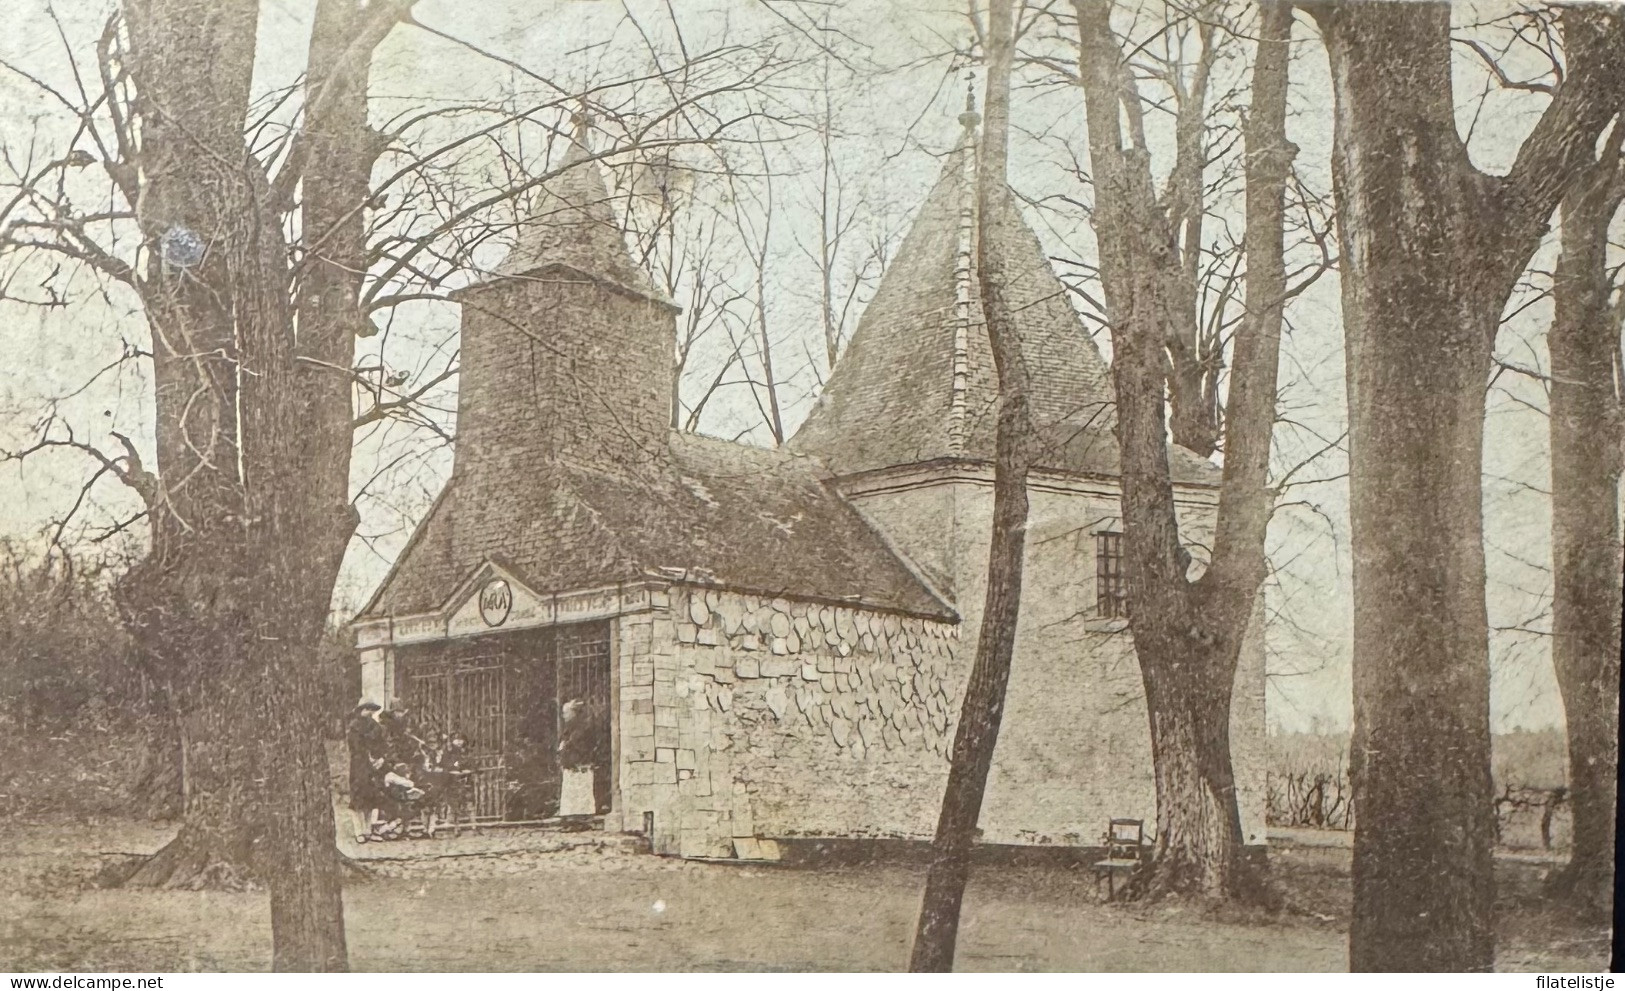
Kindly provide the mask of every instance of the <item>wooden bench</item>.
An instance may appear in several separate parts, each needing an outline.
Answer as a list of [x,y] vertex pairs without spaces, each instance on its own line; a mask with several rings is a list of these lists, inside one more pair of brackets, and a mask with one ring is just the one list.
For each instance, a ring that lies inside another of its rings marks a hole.
[[1093,865],[1098,890],[1100,882],[1103,878],[1107,886],[1107,902],[1115,898],[1116,878],[1120,875],[1126,875],[1125,880],[1139,872],[1144,866],[1148,849],[1144,842],[1144,820],[1112,818],[1105,837],[1106,857]]

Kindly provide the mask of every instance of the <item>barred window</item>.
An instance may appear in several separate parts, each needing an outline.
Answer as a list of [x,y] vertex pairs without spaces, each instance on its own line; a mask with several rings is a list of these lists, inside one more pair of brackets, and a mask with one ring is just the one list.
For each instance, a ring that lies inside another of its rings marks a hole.
[[1129,605],[1122,564],[1122,534],[1118,532],[1099,532],[1095,534],[1096,544],[1096,572],[1097,614],[1104,618],[1126,618],[1129,614]]

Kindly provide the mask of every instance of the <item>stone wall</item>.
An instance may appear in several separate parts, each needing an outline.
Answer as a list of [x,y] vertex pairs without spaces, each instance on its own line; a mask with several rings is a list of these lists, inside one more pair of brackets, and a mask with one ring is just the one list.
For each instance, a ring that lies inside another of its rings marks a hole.
[[[1095,579],[1095,531],[1121,529],[1116,488],[1110,481],[1040,480],[1031,487],[1022,608],[1004,718],[980,824],[989,842],[1074,845],[1098,843],[1110,817],[1155,818],[1154,780],[1142,682],[1126,623],[1097,615]],[[963,620],[961,663],[967,670],[981,615],[992,507],[991,484],[969,472],[902,478],[850,493],[853,502],[878,530],[912,558],[931,561],[948,572],[943,579]],[[1232,709],[1232,743],[1245,841],[1264,843],[1264,668],[1260,618],[1256,616],[1243,652]],[[1185,492],[1178,505],[1182,536],[1199,563],[1212,539],[1212,492]]]
[[959,700],[954,657],[959,631],[950,624],[853,608],[680,586],[672,589],[656,612],[620,620],[622,795],[625,828],[639,828],[645,812],[654,812],[656,852],[692,857],[775,857],[771,838],[797,836],[928,837],[935,822]]
[[[652,811],[656,852],[687,857],[774,858],[774,838],[813,837],[928,839],[934,829],[969,658],[962,640],[976,628],[819,603],[748,596],[718,589],[677,586],[657,596],[655,611],[618,620],[622,828],[638,830]],[[981,819],[984,841],[1009,844],[1094,845],[1111,816],[1156,817],[1143,695],[1129,637],[1120,623],[1062,615],[1085,595],[1093,602],[1092,555],[1088,580],[1074,586],[1057,582],[1023,614],[1002,731]],[[1242,665],[1232,728],[1246,840],[1262,843],[1263,758],[1262,661]],[[1067,503],[1041,495],[1034,512],[1038,568],[1048,567],[1056,512]]]

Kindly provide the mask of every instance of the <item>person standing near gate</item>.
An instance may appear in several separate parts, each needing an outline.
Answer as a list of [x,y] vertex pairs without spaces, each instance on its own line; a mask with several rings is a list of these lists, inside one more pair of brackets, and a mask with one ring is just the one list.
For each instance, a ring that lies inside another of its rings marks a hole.
[[385,761],[386,768],[398,763],[415,764],[419,758],[422,742],[416,735],[410,722],[408,710],[399,698],[392,698],[387,709],[379,714],[378,720],[385,730]]
[[595,793],[595,753],[593,728],[588,708],[582,699],[576,698],[562,704],[558,751],[562,778],[558,813],[561,817],[594,815],[598,810]]
[[562,707],[559,741],[559,764],[562,774],[559,815],[604,815],[610,808],[610,736],[607,715],[601,708],[580,698],[573,698]]
[[379,789],[378,784],[386,748],[385,739],[386,731],[378,718],[381,707],[376,703],[363,699],[356,704],[346,728],[346,740],[349,757],[349,805],[357,842],[364,842],[371,836],[371,814],[378,806]]
[[455,830],[460,830],[464,824],[474,829],[477,815],[473,776],[477,772],[464,735],[459,732],[449,732],[447,744],[441,758],[443,768],[449,781],[446,799],[451,824]]

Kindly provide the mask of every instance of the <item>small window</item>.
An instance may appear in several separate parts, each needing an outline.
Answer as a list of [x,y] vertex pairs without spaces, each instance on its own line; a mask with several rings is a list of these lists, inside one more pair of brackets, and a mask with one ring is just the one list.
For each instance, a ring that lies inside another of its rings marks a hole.
[[1097,614],[1104,618],[1127,618],[1129,614],[1127,588],[1123,573],[1122,552],[1122,534],[1118,532],[1100,532],[1095,534],[1096,546],[1096,570]]

